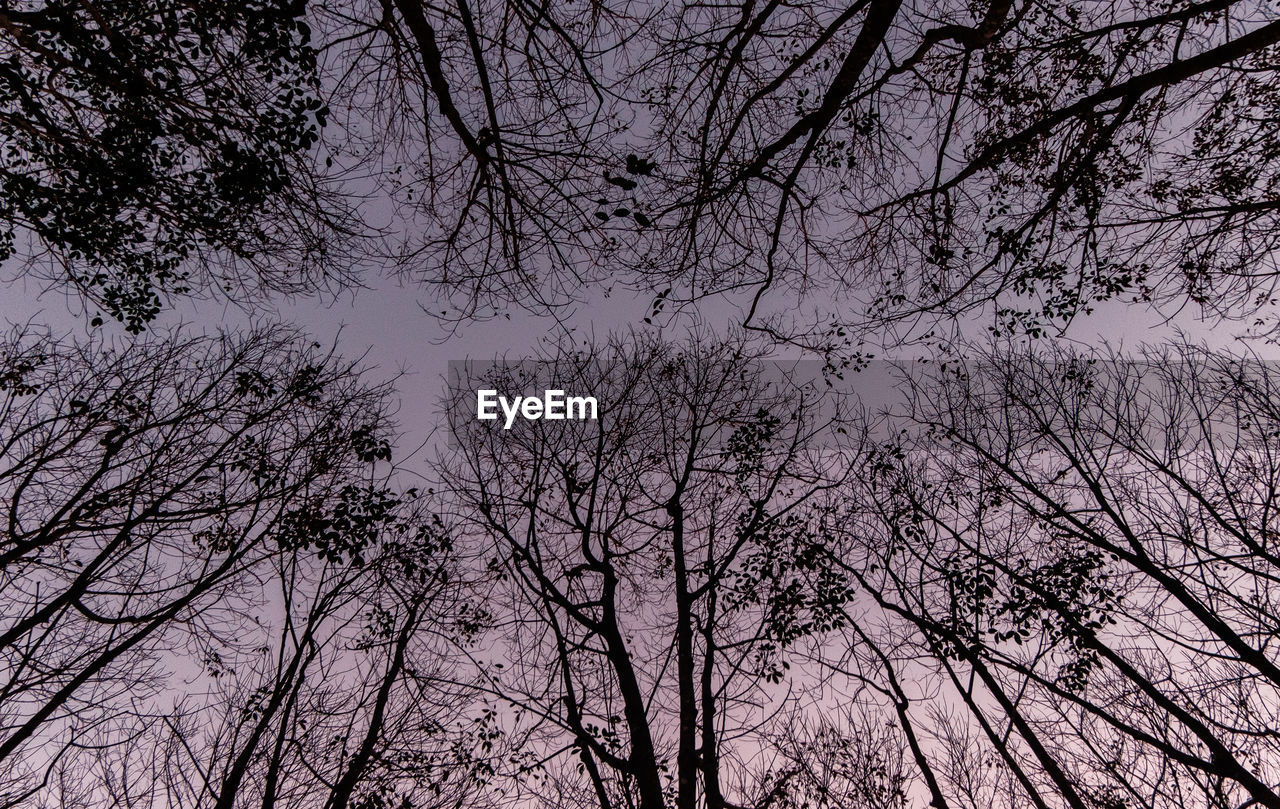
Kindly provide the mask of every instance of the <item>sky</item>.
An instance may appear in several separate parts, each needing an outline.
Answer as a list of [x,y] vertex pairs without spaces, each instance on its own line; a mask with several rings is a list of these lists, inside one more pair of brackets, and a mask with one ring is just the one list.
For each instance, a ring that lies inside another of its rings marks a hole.
[[[402,453],[424,444],[445,447],[434,440],[444,424],[442,405],[449,362],[467,360],[518,360],[548,346],[567,331],[584,342],[603,343],[610,335],[631,330],[680,340],[693,322],[688,314],[649,324],[643,319],[650,314],[647,295],[618,293],[581,304],[558,320],[517,311],[505,316],[451,327],[424,311],[430,302],[412,284],[388,277],[364,277],[365,287],[326,297],[315,295],[278,296],[251,312],[221,301],[188,299],[163,312],[151,327],[156,333],[177,327],[192,334],[273,321],[298,325],[322,344],[336,344],[343,357],[362,357],[373,381],[395,377]],[[1168,323],[1155,312],[1114,302],[1073,323],[1066,337],[1078,347],[1107,346],[1124,353],[1182,332],[1188,339],[1224,348],[1238,345],[1239,325],[1203,323],[1188,312]],[[77,302],[60,289],[41,290],[34,281],[5,279],[0,298],[0,317],[9,325],[33,323],[70,335],[94,331],[77,313]],[[733,301],[715,299],[698,304],[698,325],[725,333],[741,320],[742,311]],[[115,339],[132,339],[118,324],[109,322],[96,330]],[[434,453],[428,452],[409,461],[409,469],[421,473]],[[1265,356],[1280,356],[1275,347],[1251,341],[1248,345]],[[778,359],[797,359],[796,352],[780,351]],[[981,324],[974,324],[972,332],[981,333]]]
[[[283,322],[298,325],[321,344],[333,344],[346,358],[361,358],[370,383],[394,378],[398,399],[396,410],[401,436],[396,448],[398,470],[412,477],[429,477],[436,454],[452,452],[444,438],[446,377],[450,363],[465,360],[515,360],[548,351],[568,338],[581,345],[602,344],[619,334],[654,335],[678,341],[694,329],[729,334],[742,320],[751,296],[707,298],[683,311],[651,318],[651,293],[615,291],[610,295],[588,291],[584,301],[557,319],[516,309],[506,315],[453,326],[430,314],[430,290],[373,270],[362,279],[366,287],[329,295],[280,296],[259,301],[251,312],[216,299],[176,301],[148,327],[158,337],[181,329],[188,334],[241,329],[258,323]],[[1108,347],[1122,354],[1135,351],[1144,344],[1162,342],[1180,333],[1191,341],[1228,349],[1237,348],[1242,325],[1202,322],[1190,308],[1169,321],[1154,311],[1118,301],[1097,306],[1092,314],[1075,319],[1065,339],[1077,347]],[[58,287],[43,290],[35,280],[15,278],[17,268],[0,266],[0,320],[12,325],[34,324],[78,340],[94,331],[110,340],[136,340],[114,321],[93,328],[74,297]],[[358,214],[367,221],[381,221],[387,201],[373,199]],[[961,324],[961,332],[980,343],[988,322],[976,320]],[[1280,349],[1256,341],[1246,346],[1263,356],[1280,359]],[[768,304],[778,306],[790,299],[781,288]],[[781,347],[777,359],[798,359],[797,353]],[[893,353],[883,359],[907,358]]]

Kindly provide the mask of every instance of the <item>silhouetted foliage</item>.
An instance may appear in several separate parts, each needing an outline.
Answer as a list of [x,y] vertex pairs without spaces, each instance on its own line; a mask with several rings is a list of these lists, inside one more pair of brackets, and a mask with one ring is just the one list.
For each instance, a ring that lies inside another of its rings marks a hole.
[[336,102],[377,123],[363,153],[387,166],[388,188],[413,228],[396,255],[410,275],[457,304],[446,316],[468,318],[515,305],[541,310],[620,286],[653,293],[668,288],[668,315],[704,297],[726,295],[742,304],[749,326],[814,349],[849,351],[864,339],[879,343],[947,332],[955,317],[978,314],[999,334],[1050,334],[1103,301],[1129,301],[1171,313],[1191,303],[1213,317],[1272,320],[1277,214],[1277,23],[1267,5],[1251,0],[904,4],[895,0],[842,3],[529,3],[463,0],[442,6],[400,0],[385,5],[315,5],[331,36],[344,35]]
[[412,492],[395,495],[379,484],[366,446],[391,438],[386,387],[364,384],[355,368],[282,328],[235,337],[150,339],[121,347],[98,341],[78,345],[32,332],[14,334],[0,343],[0,486],[4,524],[0,566],[0,806],[102,806],[180,804],[187,806],[342,805],[373,790],[452,797],[453,779],[439,768],[455,741],[442,701],[423,706],[411,683],[441,665],[430,649],[431,604],[448,594],[451,541]]
[[[827,353],[855,351],[858,344],[938,336],[959,316],[979,314],[999,334],[1050,334],[1103,301],[1129,301],[1170,313],[1192,304],[1213,317],[1272,321],[1278,145],[1275,47],[1280,25],[1254,0],[1200,2],[905,4],[900,2],[703,4],[459,2],[298,2],[30,5],[6,10],[5,217],[11,227],[35,233],[66,267],[61,276],[136,329],[155,314],[164,294],[265,281],[268,288],[322,280],[352,283],[350,243],[364,235],[386,238],[375,251],[445,305],[431,313],[446,319],[485,317],[517,305],[540,313],[620,287],[663,297],[667,317],[710,295],[740,303],[748,327]],[[377,216],[336,215],[341,192]],[[316,139],[330,107],[334,121],[319,152]]]
[[[790,712],[815,709],[816,694],[785,684],[795,652],[840,632],[852,592],[827,563],[815,523],[829,480],[831,456],[819,451],[821,440],[838,438],[839,413],[824,396],[821,380],[765,373],[742,342],[693,341],[676,345],[640,340],[554,354],[540,364],[528,363],[456,380],[455,429],[461,455],[446,468],[445,484],[456,507],[457,529],[486,567],[477,582],[485,615],[476,656],[482,686],[506,707],[496,722],[503,739],[489,779],[545,805],[620,807],[797,805],[766,796],[780,789],[757,760],[791,735]],[[553,385],[601,400],[599,422],[524,422],[508,431],[470,418],[476,386],[512,391]],[[822,730],[823,744],[837,744],[841,731],[834,724]],[[862,752],[845,750],[849,767],[863,766]]]
[[[1058,351],[1049,338],[1105,304],[1239,321],[1274,340],[1280,193],[1280,27],[1273,5],[1254,0],[718,2],[394,0],[0,2],[0,262],[80,295],[91,328],[115,317],[134,339],[57,339],[27,328],[0,344],[0,807],[418,808],[727,809],[1280,808],[1277,516],[1280,507],[1280,373],[1257,357],[1170,342],[1134,363],[1108,353]],[[425,474],[401,466],[388,389],[285,327],[212,337],[140,333],[181,296],[213,295],[255,306],[273,292],[351,288],[368,259],[418,286],[434,318],[467,323],[519,306],[542,316],[619,291],[636,299],[646,329],[691,326],[684,342],[629,333],[600,343],[555,342],[538,361],[453,380],[448,447]],[[599,399],[600,421],[479,422],[470,407],[481,384],[508,395],[553,387]],[[933,364],[903,366],[902,400],[867,413],[853,391],[871,352],[922,343]],[[709,338],[698,307],[710,299],[733,320],[730,337]],[[815,359],[811,378],[762,361],[783,348]]]
[[310,232],[304,223],[324,212],[310,188],[315,182],[307,163],[326,116],[304,3],[275,0],[222,0],[199,3],[167,0],[160,2],[5,2],[0,17],[0,261],[15,255],[85,294],[93,303],[137,332],[159,312],[166,296],[186,294],[212,284],[231,290],[263,281],[269,287],[299,286],[326,261],[325,246],[341,238],[336,218],[326,222],[338,233]]
[[825,522],[832,563],[852,577],[877,610],[850,639],[848,656],[897,705],[900,723],[923,741],[916,752],[917,772],[929,772],[935,806],[1137,807],[1280,805],[1280,730],[1273,713],[1280,681],[1275,652],[1273,541],[1280,485],[1276,398],[1280,373],[1259,359],[1176,344],[1134,360],[1103,353],[994,351],[917,376],[910,386],[909,429],[869,449],[868,472]]

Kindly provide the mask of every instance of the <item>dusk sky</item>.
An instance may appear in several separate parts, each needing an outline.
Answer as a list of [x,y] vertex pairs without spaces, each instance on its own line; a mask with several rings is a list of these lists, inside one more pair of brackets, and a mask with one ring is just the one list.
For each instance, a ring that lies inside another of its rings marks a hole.
[[1280,809],[1280,94],[1280,15],[1262,0],[855,0],[718,2],[478,0],[19,0],[0,3],[0,594],[0,809],[927,809]]

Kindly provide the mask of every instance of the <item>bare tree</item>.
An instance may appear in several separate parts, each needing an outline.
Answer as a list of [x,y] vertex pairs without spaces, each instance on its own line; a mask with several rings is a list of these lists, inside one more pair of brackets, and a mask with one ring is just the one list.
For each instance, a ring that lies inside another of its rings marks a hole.
[[541,4],[512,0],[435,5],[405,0],[377,5],[318,4],[337,104],[354,120],[365,159],[382,170],[405,215],[404,270],[453,303],[432,312],[447,317],[483,316],[513,305],[543,310],[620,285],[657,296],[672,310],[713,294],[741,302],[748,326],[811,348],[833,350],[946,333],[956,317],[983,314],[999,332],[1039,334],[1062,328],[1101,301],[1132,301],[1171,313],[1190,303],[1219,318],[1269,317],[1276,209],[1275,47],[1280,31],[1263,2],[983,3],[639,3]]
[[99,342],[75,345],[33,333],[18,333],[3,343],[3,568],[0,649],[0,797],[4,805],[350,806],[404,794],[433,794],[447,806],[458,800],[450,773],[432,772],[431,750],[461,743],[448,722],[449,704],[433,686],[445,661],[432,652],[432,636],[448,631],[449,538],[411,493],[394,493],[374,470],[391,456],[387,388],[365,384],[355,367],[278,327],[235,337],[154,339],[121,347]]
[[[533,421],[505,430],[460,414],[454,434],[461,450],[445,481],[457,508],[458,533],[470,537],[489,573],[481,578],[489,641],[473,657],[495,702],[493,723],[519,754],[500,774],[514,779],[528,800],[574,806],[725,807],[760,805],[777,786],[759,756],[783,743],[794,755],[790,714],[816,700],[788,663],[793,651],[839,628],[848,592],[822,561],[812,515],[832,482],[825,473],[838,449],[840,414],[829,406],[818,374],[808,382],[760,361],[741,342],[621,343],[582,353],[566,350],[543,361],[464,376],[457,381],[458,408],[474,408],[476,386],[491,385],[509,395],[527,385],[550,385],[599,400],[599,422]],[[814,748],[833,743],[834,722],[818,732]]]
[[1280,29],[1259,0],[1097,3],[1027,2],[648,4],[631,1],[547,4],[521,0],[317,2],[308,4],[224,3],[200,15],[184,4],[23,4],[5,10],[4,45],[14,59],[3,91],[7,230],[37,235],[37,244],[5,248],[28,260],[48,247],[65,266],[60,277],[139,329],[168,295],[266,279],[270,289],[304,279],[352,284],[350,247],[359,235],[386,237],[376,254],[422,284],[432,316],[463,320],[521,306],[544,313],[620,286],[667,303],[666,314],[710,295],[740,303],[747,326],[828,353],[946,333],[957,317],[982,314],[1000,332],[1039,334],[1062,328],[1101,301],[1130,301],[1171,313],[1189,304],[1217,317],[1270,319],[1276,228],[1275,48]]
[[1274,118],[1264,111],[1274,91],[1274,48],[1280,29],[1260,3],[1231,3],[902,3],[890,1],[825,4],[688,4],[672,13],[659,70],[636,73],[635,82],[656,97],[657,145],[648,156],[674,172],[673,194],[662,203],[664,255],[676,257],[668,272],[683,281],[695,267],[701,284],[754,289],[748,320],[764,328],[795,332],[767,296],[821,289],[845,300],[806,341],[821,346],[864,336],[877,342],[918,336],[958,315],[983,311],[1000,331],[1039,333],[1059,328],[1100,300],[1197,304],[1219,315],[1245,317],[1265,303],[1275,274],[1273,233],[1275,209]]
[[1224,807],[1280,805],[1280,758],[1277,744],[1273,537],[1277,490],[1275,369],[1267,363],[1180,344],[1148,353],[1140,363],[1068,351],[1042,357],[1008,349],[913,382],[912,428],[868,456],[867,472],[828,525],[848,542],[834,561],[876,609],[856,626],[841,669],[859,665],[900,706],[901,726],[922,740],[915,753],[935,806]]
[[[460,379],[438,493],[400,489],[386,390],[285,328],[214,338],[72,343],[29,332],[0,343],[0,805],[457,808],[468,802],[639,809],[854,807],[1280,807],[1273,508],[1277,490],[1277,373],[1261,361],[1177,344],[1128,366],[1110,355],[1024,355],[1007,348],[907,381],[908,407],[879,421],[842,412],[852,400],[761,362],[770,346],[799,345],[837,373],[870,345],[943,340],[977,316],[997,334],[1042,337],[1107,300],[1244,320],[1267,334],[1276,276],[1280,22],[1257,0],[927,3],[703,3],[317,0],[310,3],[0,3],[0,257],[68,285],[137,332],[173,297],[228,286],[230,295],[356,281],[344,251],[361,234],[386,237],[375,253],[440,299],[438,317],[469,321],[517,305],[542,313],[621,287],[652,298],[650,320],[716,296],[741,307],[743,336],[673,344],[631,336]],[[540,382],[599,399],[600,420],[487,425],[463,415],[479,382],[511,395]],[[363,202],[393,223],[378,233],[357,214]]]

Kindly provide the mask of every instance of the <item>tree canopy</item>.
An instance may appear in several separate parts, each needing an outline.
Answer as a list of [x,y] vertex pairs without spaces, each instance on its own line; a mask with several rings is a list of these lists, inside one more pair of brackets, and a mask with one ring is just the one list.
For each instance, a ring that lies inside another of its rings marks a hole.
[[[0,2],[0,260],[9,276],[70,294],[85,328],[60,335],[33,320],[0,338],[0,807],[208,807],[212,809],[1138,809],[1280,807],[1280,616],[1271,582],[1280,580],[1280,369],[1273,363],[1280,228],[1280,27],[1274,3],[1251,0],[717,2],[628,0],[161,0]],[[270,313],[282,295],[323,295],[389,282],[403,284],[435,326],[465,326],[518,311],[554,336],[513,346],[514,361],[463,362],[437,402],[396,401],[391,384]],[[553,389],[599,401],[591,419],[480,421],[474,412],[480,388],[507,395]],[[1075,341],[1101,307],[1166,325],[1129,354]],[[166,322],[162,315],[209,296],[254,312],[247,325]],[[1177,332],[1187,312],[1246,341],[1226,350]],[[633,304],[637,323],[592,318],[591,305],[615,295]]]
[[537,3],[501,0],[436,4],[396,2],[19,4],[4,11],[5,220],[11,239],[33,234],[68,282],[113,316],[141,329],[170,296],[218,289],[249,300],[257,283],[300,290],[345,275],[365,255],[419,283],[425,297],[447,299],[444,318],[476,318],[518,306],[544,313],[617,285],[642,294],[665,293],[668,314],[711,296],[739,303],[747,325],[812,348],[908,339],[975,313],[999,333],[1052,333],[1101,301],[1130,301],[1168,314],[1193,305],[1215,318],[1271,322],[1277,180],[1275,48],[1280,26],[1259,2],[989,3]]
[[[257,2],[165,2],[5,3],[0,20],[0,260],[15,258],[84,294],[93,307],[139,331],[158,314],[167,297],[197,291],[204,285],[236,287],[256,279],[271,286],[297,286],[325,260],[326,245],[342,237],[337,221],[329,217],[307,160],[327,117],[304,3]],[[324,221],[334,232],[315,230]]]
[[1218,319],[1270,318],[1276,205],[1276,23],[1264,4],[1252,2],[992,3],[583,3],[463,2],[437,7],[406,0],[368,14],[379,22],[349,44],[348,105],[383,122],[388,136],[370,145],[389,164],[392,188],[419,229],[404,245],[404,270],[475,315],[514,304],[550,308],[614,284],[665,295],[669,310],[726,294],[741,304],[747,324],[811,347],[827,348],[847,340],[901,341],[975,313],[1000,333],[1052,333],[1101,301],[1129,301],[1171,313],[1191,304]]

